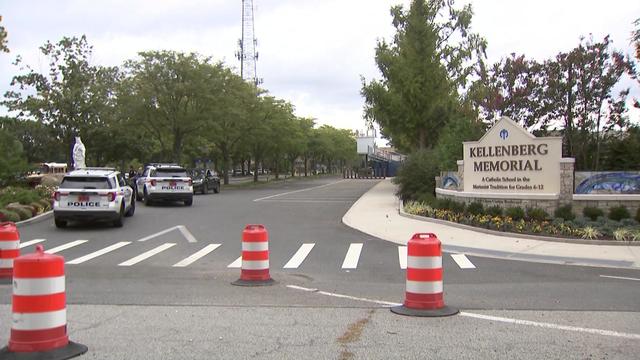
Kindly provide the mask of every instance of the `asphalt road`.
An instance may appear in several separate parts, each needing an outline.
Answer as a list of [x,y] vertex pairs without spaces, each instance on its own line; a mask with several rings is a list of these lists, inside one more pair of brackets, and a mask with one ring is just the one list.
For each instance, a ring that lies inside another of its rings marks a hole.
[[[441,319],[410,318],[392,314],[384,307],[404,301],[405,272],[400,266],[398,246],[348,228],[339,221],[352,204],[377,181],[326,178],[274,184],[255,188],[225,189],[219,194],[197,195],[191,208],[176,203],[147,207],[139,203],[134,217],[126,219],[123,229],[95,224],[56,229],[51,218],[21,228],[22,243],[44,238],[40,243],[50,250],[57,248],[66,261],[70,332],[72,339],[90,346],[87,358],[275,358],[377,358],[523,358],[607,358],[636,359],[640,348],[640,270],[570,266],[466,256],[474,268],[462,268],[449,253],[443,256],[446,305],[462,308],[464,315]],[[278,283],[270,287],[248,288],[230,285],[239,277],[240,269],[228,267],[240,256],[241,236],[245,224],[264,224],[269,232],[271,275]],[[0,345],[9,338],[11,287],[0,284],[0,318]],[[297,267],[285,268],[304,243],[314,247]],[[212,244],[220,245],[206,255],[185,267],[174,266]],[[116,244],[122,247],[87,260],[87,255]],[[361,252],[346,269],[347,253],[355,253],[361,243]],[[167,249],[143,260],[139,256],[159,247]],[[24,248],[22,253],[32,251],[34,244]],[[496,318],[482,318],[476,315],[490,315]]]

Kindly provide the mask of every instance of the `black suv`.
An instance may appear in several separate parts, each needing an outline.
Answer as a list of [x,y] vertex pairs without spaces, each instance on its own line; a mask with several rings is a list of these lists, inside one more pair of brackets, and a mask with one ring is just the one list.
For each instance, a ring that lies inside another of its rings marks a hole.
[[207,194],[211,189],[215,193],[220,193],[220,179],[216,172],[210,169],[191,169],[188,173],[192,179],[193,185],[193,192],[196,193]]

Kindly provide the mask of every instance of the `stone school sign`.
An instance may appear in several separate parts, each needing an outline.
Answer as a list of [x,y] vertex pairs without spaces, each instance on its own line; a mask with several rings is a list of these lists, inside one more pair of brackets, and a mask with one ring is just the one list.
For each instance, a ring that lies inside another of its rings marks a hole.
[[464,154],[463,164],[464,168],[463,192],[492,193],[514,193],[553,194],[557,195],[560,191],[561,177],[560,165],[562,154],[562,137],[536,137],[507,117],[502,117],[479,141],[463,142]]

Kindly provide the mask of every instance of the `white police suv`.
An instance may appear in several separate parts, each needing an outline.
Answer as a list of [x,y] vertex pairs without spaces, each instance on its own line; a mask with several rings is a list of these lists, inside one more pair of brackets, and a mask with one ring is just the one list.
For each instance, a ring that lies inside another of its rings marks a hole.
[[192,179],[184,168],[176,164],[159,164],[158,163],[148,165],[141,176],[136,179],[136,197],[147,205],[151,205],[154,201],[182,201],[187,206],[191,206],[193,202],[193,188]]
[[135,211],[135,204],[134,191],[126,182],[121,173],[112,168],[82,168],[70,172],[66,174],[54,195],[54,203],[53,207],[55,226],[61,228],[66,227],[69,221],[111,221],[115,227],[123,226],[123,217],[133,216]]

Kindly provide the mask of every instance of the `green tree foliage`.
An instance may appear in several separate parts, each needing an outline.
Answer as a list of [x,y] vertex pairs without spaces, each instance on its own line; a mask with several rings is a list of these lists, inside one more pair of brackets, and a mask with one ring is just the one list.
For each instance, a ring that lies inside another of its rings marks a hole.
[[458,94],[458,88],[466,86],[468,78],[472,71],[472,60],[484,57],[485,40],[470,31],[472,12],[470,4],[459,10],[454,8],[454,1],[436,0],[413,0],[407,12],[400,6],[395,6],[391,10],[396,33],[391,43],[382,40],[377,43],[375,59],[383,79],[368,82],[364,78],[361,92],[365,99],[365,116],[368,121],[378,123],[384,137],[391,139],[393,144],[401,151],[408,152],[418,149],[432,148],[451,118],[460,112],[460,98]]
[[31,164],[43,162],[58,161],[64,161],[65,157],[65,153],[61,150],[59,145],[51,128],[41,122],[30,120],[21,120],[5,117],[0,117],[0,128],[5,130],[14,137],[19,140],[22,145],[27,161]]
[[560,128],[564,136],[564,155],[576,158],[576,169],[597,170],[602,167],[600,163],[603,134],[616,130],[624,129],[628,126],[625,103],[629,90],[624,88],[617,96],[612,91],[625,72],[632,71],[631,63],[621,52],[611,49],[611,39],[607,36],[600,42],[582,39],[577,47],[568,52],[562,52],[542,63],[513,54],[509,57],[493,65],[491,69],[481,68],[479,81],[473,85],[470,97],[482,116],[491,122],[505,114],[529,128],[534,127],[541,129],[543,133],[552,128]]
[[28,166],[21,143],[11,134],[7,131],[0,128],[0,154],[2,154],[0,157],[0,185],[5,185],[15,180],[18,175],[28,169]]
[[435,177],[439,175],[440,170],[436,161],[433,160],[435,156],[434,150],[428,149],[424,149],[413,153],[409,155],[403,165],[399,170],[397,175],[394,181],[398,184],[398,191],[397,195],[404,201],[416,200],[429,202],[428,199],[432,199],[435,195]]
[[[83,141],[89,148],[98,141],[105,141],[105,138],[92,138],[92,129],[101,127],[108,115],[113,109],[108,106],[113,89],[104,88],[105,84],[113,83],[103,81],[105,76],[113,76],[117,69],[96,67],[89,64],[93,48],[88,44],[86,36],[70,38],[66,37],[57,43],[46,42],[39,50],[48,59],[49,69],[44,75],[24,64],[19,56],[15,62],[25,73],[14,76],[11,85],[18,88],[7,92],[2,103],[11,111],[17,112],[19,119],[34,119],[50,127],[59,146],[60,151],[68,155],[75,135],[83,135]],[[88,162],[92,153],[88,151]]]
[[207,112],[212,104],[214,97],[222,91],[221,81],[223,70],[222,64],[211,64],[208,59],[204,59],[195,54],[184,54],[171,51],[151,51],[139,53],[140,59],[129,61],[125,64],[126,79],[123,93],[119,94],[121,105],[129,109],[125,113],[128,119],[138,126],[142,133],[146,134],[159,143],[161,158],[178,162],[182,161],[182,153],[185,143],[189,137],[198,134],[207,127]]
[[[8,53],[9,52],[9,48],[7,46],[7,37],[8,35],[6,30],[4,26],[0,25],[0,52],[4,52]],[[2,17],[0,14],[0,22],[2,22]]]

